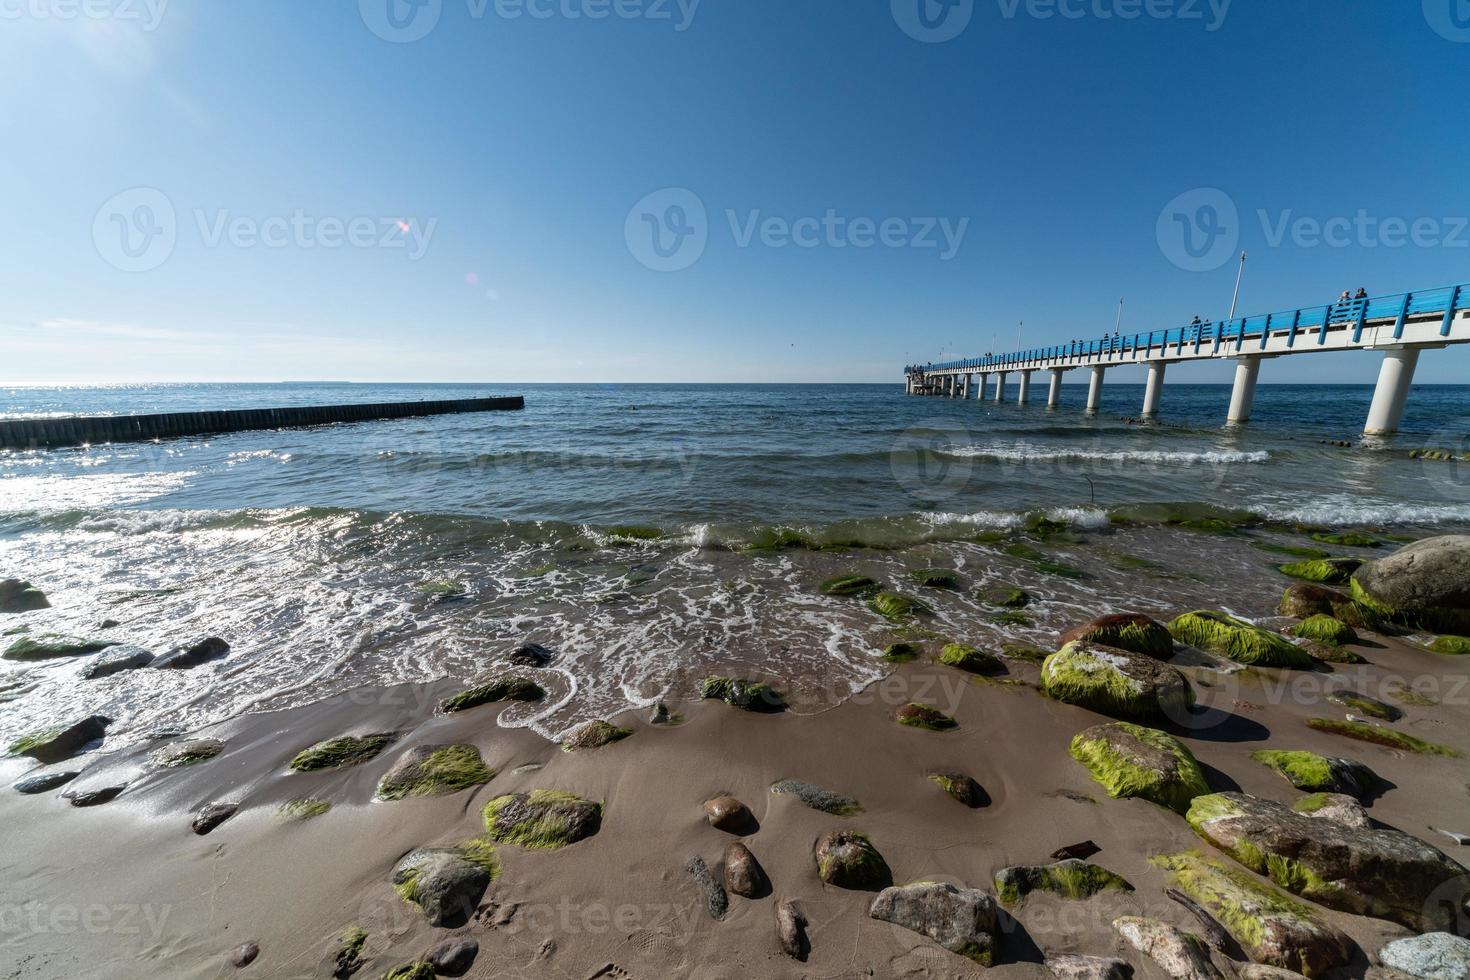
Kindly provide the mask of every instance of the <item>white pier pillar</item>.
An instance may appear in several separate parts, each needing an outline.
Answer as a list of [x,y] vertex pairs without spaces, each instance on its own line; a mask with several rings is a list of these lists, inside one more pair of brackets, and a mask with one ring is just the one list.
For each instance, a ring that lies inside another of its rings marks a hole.
[[1166,362],[1160,361],[1153,361],[1148,363],[1148,372],[1145,392],[1142,409],[1142,414],[1145,418],[1157,416],[1159,410],[1161,398],[1161,391],[1165,376]]
[[1032,371],[1028,370],[1024,370],[1020,372],[1020,379],[1018,401],[1018,405],[1027,405],[1029,402]]
[[961,397],[964,401],[970,399],[970,392],[972,377],[971,373],[966,373],[963,377],[963,381]]
[[1390,435],[1397,431],[1403,415],[1420,353],[1419,348],[1393,348],[1385,351],[1380,373],[1364,431],[1366,435]]
[[1226,422],[1233,424],[1242,424],[1248,421],[1251,415],[1254,395],[1262,358],[1258,357],[1244,357],[1236,360],[1236,369],[1230,405]]
[[1002,371],[996,374],[996,381],[994,391],[994,400],[997,402],[1003,402],[1004,400],[1007,372]]
[[1054,368],[1050,370],[1051,376],[1049,384],[1048,400],[1047,403],[1048,407],[1056,407],[1059,403],[1061,393],[1062,377],[1064,373],[1064,369]]
[[1106,368],[1102,365],[1096,365],[1091,368],[1091,372],[1087,402],[1087,411],[1093,413],[1098,412]]

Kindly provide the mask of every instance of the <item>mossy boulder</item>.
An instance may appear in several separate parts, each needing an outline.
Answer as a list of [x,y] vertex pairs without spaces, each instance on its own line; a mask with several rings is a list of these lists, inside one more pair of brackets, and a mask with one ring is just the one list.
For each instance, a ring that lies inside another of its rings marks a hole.
[[929,938],[947,950],[985,967],[992,965],[999,940],[998,915],[994,899],[984,891],[936,882],[920,882],[903,886],[886,887],[872,902],[869,912],[871,918],[898,926]]
[[1021,589],[1009,586],[998,586],[977,591],[976,599],[989,605],[1005,609],[1016,610],[1024,609],[1030,606],[1034,600],[1031,594]]
[[76,755],[89,743],[104,737],[107,728],[112,720],[97,714],[73,723],[54,727],[33,732],[11,743],[8,747],[9,754],[26,756],[47,764],[63,761]]
[[1312,540],[1321,543],[1342,547],[1377,548],[1382,546],[1382,542],[1376,538],[1368,535],[1355,532],[1318,532],[1310,535]]
[[224,742],[218,739],[205,738],[178,741],[159,748],[149,754],[149,763],[158,768],[180,768],[190,766],[210,760],[219,755],[224,749]]
[[862,808],[858,801],[848,796],[831,791],[811,783],[792,779],[775,782],[770,788],[772,794],[796,796],[804,805],[816,810],[838,816],[847,816],[861,811]]
[[488,704],[509,701],[532,703],[544,700],[545,690],[527,677],[513,676],[495,678],[479,684],[440,702],[439,709],[445,713],[456,713]]
[[1311,718],[1305,722],[1311,729],[1417,754],[1457,758],[1461,756],[1461,752],[1451,747],[1431,742],[1394,730],[1363,722],[1320,718]]
[[869,595],[880,590],[880,584],[870,577],[854,574],[846,574],[830,578],[821,583],[820,590],[823,594],[841,597],[859,597]]
[[482,814],[488,837],[493,841],[535,849],[560,849],[595,835],[600,829],[604,811],[602,803],[586,800],[567,792],[547,790],[534,791],[498,797],[485,805]]
[[618,727],[603,720],[595,720],[578,727],[563,739],[562,747],[564,751],[571,752],[599,748],[629,737],[633,734],[631,730]]
[[1183,614],[1169,623],[1169,631],[1179,641],[1251,666],[1299,669],[1311,669],[1317,664],[1306,652],[1279,635],[1220,612],[1200,610]]
[[1067,859],[1053,864],[1005,867],[994,874],[994,883],[1000,902],[1007,907],[1017,906],[1033,891],[1047,891],[1068,900],[1084,900],[1105,891],[1133,892],[1133,886],[1124,878],[1099,866],[1078,859]]
[[1364,805],[1353,797],[1345,794],[1331,793],[1312,793],[1294,802],[1291,808],[1295,812],[1316,818],[1336,821],[1356,828],[1367,829],[1372,828],[1372,822]]
[[1372,799],[1384,787],[1384,781],[1365,764],[1349,759],[1323,756],[1307,751],[1260,750],[1252,753],[1251,759],[1273,769],[1296,788],[1311,793],[1346,794],[1362,800]]
[[334,980],[347,980],[363,966],[363,954],[369,934],[358,925],[354,924],[345,929],[339,940],[332,962]]
[[974,779],[966,774],[953,770],[937,770],[927,773],[927,778],[953,799],[970,808],[978,808],[986,805],[988,799],[984,791]]
[[1198,762],[1180,741],[1164,732],[1125,722],[1114,722],[1092,727],[1078,734],[1071,743],[1070,755],[1085,766],[1113,798],[1142,798],[1181,813],[1185,812],[1193,799],[1210,791]]
[[1308,617],[1296,626],[1293,631],[1296,636],[1334,645],[1339,645],[1358,642],[1358,636],[1350,625],[1332,616],[1319,614]]
[[975,674],[991,674],[1002,673],[1005,669],[1003,663],[995,656],[964,644],[949,643],[943,649],[938,660],[941,664]]
[[446,795],[488,783],[496,773],[484,764],[477,748],[470,745],[419,745],[406,752],[380,780],[376,796],[381,800],[401,800],[407,798]]
[[1126,650],[1163,661],[1173,656],[1174,639],[1166,627],[1146,615],[1135,613],[1102,615],[1061,635],[1061,645],[1079,641]]
[[115,641],[50,633],[24,635],[14,641],[0,654],[0,658],[15,661],[38,661],[83,656],[117,645]]
[[397,733],[374,733],[359,736],[345,735],[322,741],[298,752],[289,763],[289,768],[296,772],[311,772],[346,768],[372,760],[397,737]]
[[1342,592],[1310,582],[1295,582],[1285,589],[1278,609],[1279,615],[1305,620],[1317,615],[1330,616],[1358,629],[1379,630],[1385,625],[1383,618]]
[[1353,597],[1379,614],[1408,625],[1441,633],[1470,634],[1470,535],[1452,535],[1424,539],[1408,545],[1391,555],[1362,567],[1353,575],[1351,584]]
[[218,637],[211,636],[187,645],[180,646],[159,657],[151,663],[151,667],[157,669],[190,669],[227,656],[231,649],[229,643]]
[[43,592],[28,582],[13,578],[0,580],[0,614],[14,614],[50,608],[49,601]]
[[1187,679],[1178,670],[1147,655],[1082,641],[1073,641],[1045,660],[1042,666],[1041,677],[1043,691],[1054,699],[1120,718],[1140,720],[1169,719],[1177,721],[1187,718],[1194,703],[1194,691]]
[[922,587],[945,589],[957,589],[960,585],[960,580],[957,572],[947,569],[930,568],[911,571],[909,575],[910,579]]
[[1192,852],[1154,858],[1154,863],[1169,872],[1173,884],[1207,911],[1235,939],[1251,960],[1314,978],[1334,968],[1346,965],[1353,956],[1353,944],[1342,932],[1322,922],[1309,906],[1260,882],[1239,869]]
[[875,612],[887,619],[897,621],[915,616],[932,614],[931,608],[919,599],[898,592],[888,591],[880,591],[871,598],[868,605]]
[[1340,705],[1357,714],[1389,722],[1395,722],[1403,718],[1403,713],[1400,708],[1368,695],[1345,689],[1331,691],[1326,696],[1328,701]]
[[332,805],[330,801],[317,798],[296,798],[282,803],[277,809],[276,814],[278,819],[287,823],[298,823],[313,819],[330,811]]
[[427,960],[418,960],[409,963],[400,965],[392,969],[385,974],[383,980],[434,980],[437,974],[433,964]]
[[958,727],[958,723],[951,717],[932,706],[919,703],[909,703],[896,711],[896,719],[901,725],[933,731],[946,731]]
[[1460,656],[1470,655],[1470,638],[1459,636],[1446,635],[1438,637],[1426,648],[1435,653]]
[[1351,558],[1321,558],[1280,565],[1279,570],[1282,574],[1308,582],[1328,584],[1347,584],[1353,575],[1364,563],[1361,559]]
[[1423,932],[1456,928],[1458,910],[1470,895],[1470,878],[1465,869],[1425,842],[1395,830],[1359,828],[1294,812],[1283,804],[1238,793],[1223,793],[1196,797],[1185,818],[1203,839],[1288,891],[1337,910],[1386,919]]
[[923,655],[923,647],[917,644],[905,642],[900,642],[888,645],[882,653],[882,658],[886,663],[894,664],[911,663]]
[[821,880],[829,885],[854,890],[877,891],[892,885],[892,874],[885,861],[866,835],[853,831],[842,830],[826,833],[815,842],[813,856]]
[[781,694],[765,683],[727,677],[710,677],[702,681],[701,696],[706,699],[719,700],[742,710],[759,713],[778,713],[786,710],[787,705]]
[[492,848],[478,841],[474,846],[455,848],[421,848],[409,853],[395,867],[392,878],[394,890],[404,902],[421,912],[432,926],[450,927],[464,923],[472,915],[489,885],[498,877],[500,868]]

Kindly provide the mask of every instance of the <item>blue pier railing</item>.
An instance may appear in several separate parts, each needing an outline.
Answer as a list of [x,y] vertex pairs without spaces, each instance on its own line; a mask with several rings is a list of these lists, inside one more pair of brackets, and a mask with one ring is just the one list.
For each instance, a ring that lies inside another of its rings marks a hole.
[[1443,313],[1440,335],[1449,336],[1455,314],[1470,308],[1470,283],[1406,293],[1343,300],[1271,314],[1241,317],[1218,321],[1198,321],[1182,327],[1123,336],[1108,336],[1010,353],[906,367],[905,374],[975,370],[996,371],[1023,364],[1054,363],[1142,353],[1198,353],[1202,345],[1211,344],[1214,351],[1231,344],[1237,352],[1265,348],[1272,335],[1287,332],[1287,347],[1324,344],[1331,328],[1347,325],[1353,329],[1353,343],[1358,343],[1368,321],[1394,320],[1394,339],[1400,338],[1408,318]]

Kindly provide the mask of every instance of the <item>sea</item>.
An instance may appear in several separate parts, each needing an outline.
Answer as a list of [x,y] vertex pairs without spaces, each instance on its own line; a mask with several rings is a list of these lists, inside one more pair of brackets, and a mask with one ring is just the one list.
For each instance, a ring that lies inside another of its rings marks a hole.
[[[894,670],[883,651],[896,642],[1053,649],[1059,632],[1102,612],[1136,610],[1166,618],[1193,607],[1219,608],[1254,620],[1271,617],[1286,579],[1276,567],[1312,551],[1372,558],[1410,539],[1470,528],[1470,459],[1422,460],[1414,449],[1470,454],[1470,385],[1414,388],[1401,434],[1390,441],[1361,438],[1372,386],[1261,386],[1249,426],[1226,428],[1227,385],[1167,385],[1159,422],[1136,420],[1143,386],[1109,385],[1097,415],[1084,413],[1085,387],[1065,385],[1060,406],[906,396],[901,385],[450,385],[319,383],[0,388],[0,419],[525,395],[525,409],[52,450],[0,452],[0,578],[25,578],[48,593],[51,609],[0,618],[0,648],[25,634],[65,633],[164,651],[212,635],[228,640],[230,656],[190,671],[135,670],[92,681],[80,678],[85,659],[0,663],[0,743],[71,714],[113,717],[110,745],[198,727],[246,712],[304,705],[353,688],[494,675],[517,646],[534,641],[555,654],[542,676],[547,702],[509,707],[499,720],[556,738],[580,722],[695,698],[703,676],[744,676],[772,682],[798,711],[824,711]],[[931,612],[913,622],[890,622],[858,598],[824,595],[822,581],[859,574],[920,599]],[[1373,547],[1347,547],[1319,540],[1348,528],[1366,533]],[[948,588],[922,586],[914,574],[932,568],[956,573]],[[999,608],[996,596],[1020,589],[1033,600],[1024,610]]]

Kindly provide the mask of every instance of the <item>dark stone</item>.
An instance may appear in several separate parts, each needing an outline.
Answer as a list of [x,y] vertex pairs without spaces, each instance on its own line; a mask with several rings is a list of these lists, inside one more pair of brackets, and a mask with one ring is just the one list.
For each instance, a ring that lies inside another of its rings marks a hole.
[[121,625],[119,621],[110,618],[100,621],[98,628],[101,629],[112,629]]
[[80,675],[85,679],[99,679],[125,671],[146,667],[155,659],[151,651],[135,646],[119,646],[99,655],[83,668]]
[[72,757],[82,750],[88,743],[103,738],[112,720],[101,715],[89,717],[63,728],[47,730],[24,737],[11,744],[10,753],[27,756],[48,764],[63,761]]
[[1128,980],[1133,974],[1133,968],[1120,958],[1061,953],[1048,955],[1045,960],[1045,967],[1059,980]]
[[237,968],[243,968],[251,964],[258,956],[260,952],[259,944],[253,942],[246,942],[235,947],[230,956],[230,963]]
[[125,785],[120,785],[87,791],[72,791],[62,794],[63,798],[68,799],[73,807],[88,807],[100,805],[110,802],[123,792]]
[[800,961],[804,961],[809,953],[810,945],[805,933],[807,921],[799,905],[795,900],[783,899],[776,905],[776,924],[778,941],[784,954]]
[[663,701],[659,701],[654,705],[647,722],[651,725],[666,725],[670,724],[672,720],[670,710]]
[[466,921],[476,908],[491,880],[491,874],[480,864],[468,859],[464,851],[456,848],[423,848],[411,852],[395,868],[392,881],[400,897],[419,909],[430,924],[442,927],[453,927]]
[[756,820],[744,803],[731,796],[723,796],[707,801],[703,806],[709,824],[717,829],[741,836],[746,836],[754,832]]
[[705,896],[707,909],[712,918],[718,921],[724,919],[728,911],[728,898],[725,888],[713,875],[702,857],[694,856],[687,861],[686,869]]
[[519,647],[508,656],[507,660],[513,665],[532,668],[545,668],[554,658],[553,652],[540,645],[532,642]]
[[1058,848],[1051,856],[1053,860],[1085,860],[1100,852],[1101,849],[1092,839]]
[[743,843],[736,841],[727,846],[724,857],[724,870],[725,886],[728,891],[746,898],[754,899],[763,897],[770,893],[770,882],[765,872],[751,851]]
[[851,831],[832,831],[817,840],[813,853],[820,877],[825,883],[846,889],[877,891],[892,885],[892,874],[884,859],[865,835]]
[[1173,638],[1166,627],[1147,615],[1136,613],[1122,613],[1101,616],[1065,632],[1058,643],[1059,647],[1078,641],[1127,650],[1162,660],[1170,659],[1173,654]]
[[152,666],[158,669],[189,669],[226,656],[230,649],[229,643],[217,637],[209,637],[186,647],[180,647],[154,660]]
[[12,578],[0,581],[0,613],[19,613],[49,608],[50,604],[43,592],[25,581]]
[[969,808],[979,808],[987,805],[989,801],[988,795],[972,777],[954,770],[936,770],[928,773],[928,778],[942,789],[947,795]]
[[459,977],[468,972],[479,951],[479,944],[474,939],[457,938],[444,941],[432,949],[426,956],[438,976]]
[[191,824],[192,831],[198,835],[206,835],[237,813],[239,804],[228,802],[207,804],[199,810]]
[[78,776],[80,772],[74,771],[59,771],[37,775],[20,780],[13,785],[14,789],[21,794],[32,795],[46,792],[66,784]]

